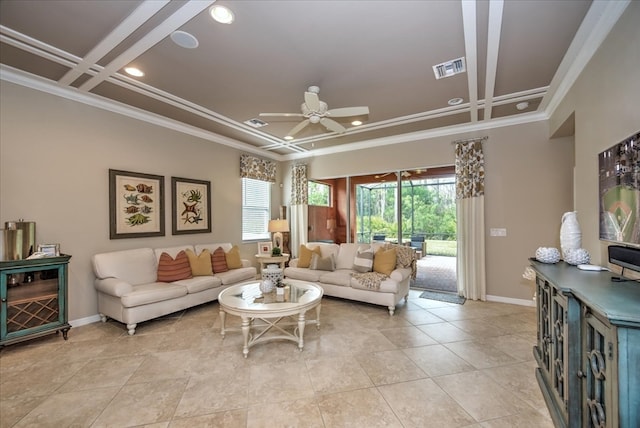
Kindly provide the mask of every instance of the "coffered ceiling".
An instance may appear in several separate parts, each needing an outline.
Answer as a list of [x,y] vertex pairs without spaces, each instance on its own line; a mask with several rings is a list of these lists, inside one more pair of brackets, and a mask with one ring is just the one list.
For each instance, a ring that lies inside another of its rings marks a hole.
[[[232,25],[215,22],[209,12],[214,1],[118,0],[85,1],[75,0],[0,0],[0,52],[2,80],[17,83],[159,124],[203,138],[273,158],[284,159],[407,141],[481,129],[502,124],[542,120],[575,78],[624,9],[602,1],[569,0],[443,1],[219,1],[214,4],[227,6],[236,17]],[[320,87],[319,98],[331,109],[368,105],[369,111],[360,126],[350,125],[354,117],[333,118],[348,130],[342,133],[330,131],[320,123],[309,123],[290,141],[284,139],[304,117],[263,116],[259,113],[300,113],[305,93],[311,85]],[[437,80],[433,65],[464,57],[466,72]],[[197,40],[197,48],[182,48],[169,37],[177,29],[187,41]],[[145,73],[143,77],[130,77],[123,68],[134,65]],[[244,122],[254,119],[268,123],[259,129]],[[448,101],[460,97],[461,104],[450,106]]]

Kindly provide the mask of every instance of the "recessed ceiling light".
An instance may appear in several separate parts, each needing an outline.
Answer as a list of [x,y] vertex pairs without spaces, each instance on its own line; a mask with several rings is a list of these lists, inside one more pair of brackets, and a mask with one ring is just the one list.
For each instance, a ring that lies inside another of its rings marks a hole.
[[198,47],[199,43],[196,37],[191,34],[184,31],[177,30],[171,33],[170,37],[174,43],[181,47],[191,49]]
[[521,111],[527,109],[529,106],[529,102],[528,102],[524,101],[526,102],[521,102],[517,104],[516,105],[516,109]]
[[136,77],[140,77],[144,76],[144,72],[143,72],[139,69],[135,67],[126,67],[124,70],[126,73],[132,76]]
[[363,124],[363,122],[359,120],[356,120],[352,122],[351,121],[351,125],[355,126],[359,126]]
[[219,5],[215,5],[210,8],[210,14],[214,20],[220,23],[227,24],[231,24],[234,20],[234,15],[231,10],[224,6]]
[[290,141],[294,139],[294,138],[295,137],[291,136],[288,135],[284,137],[285,140]]
[[447,101],[450,106],[453,106],[461,104],[463,101],[463,99],[459,97],[455,98],[453,98]]

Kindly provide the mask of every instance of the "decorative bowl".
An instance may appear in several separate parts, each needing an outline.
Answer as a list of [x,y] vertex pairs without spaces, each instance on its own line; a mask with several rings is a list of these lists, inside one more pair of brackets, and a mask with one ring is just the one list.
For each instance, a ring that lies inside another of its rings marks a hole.
[[537,260],[543,263],[556,263],[560,261],[560,253],[557,248],[549,247],[539,247],[536,251],[535,256]]
[[577,249],[571,249],[565,251],[564,260],[567,263],[573,265],[585,264],[589,264],[590,260],[590,255],[587,250],[583,248]]

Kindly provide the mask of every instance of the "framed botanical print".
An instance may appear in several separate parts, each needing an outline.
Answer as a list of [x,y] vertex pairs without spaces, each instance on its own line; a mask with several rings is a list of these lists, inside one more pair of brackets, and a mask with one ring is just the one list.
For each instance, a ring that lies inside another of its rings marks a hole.
[[177,235],[182,234],[205,233],[211,232],[211,199],[210,182],[206,181],[175,177],[172,177],[172,234]]
[[165,236],[164,197],[164,176],[109,169],[109,193],[110,239],[135,238],[142,237]]

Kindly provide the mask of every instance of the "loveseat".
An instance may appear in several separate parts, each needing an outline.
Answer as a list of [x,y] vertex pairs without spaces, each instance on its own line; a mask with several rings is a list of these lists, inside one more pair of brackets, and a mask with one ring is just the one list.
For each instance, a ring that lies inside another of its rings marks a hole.
[[257,271],[248,260],[240,259],[238,249],[229,243],[186,245],[163,248],[142,248],[97,254],[92,257],[93,270],[96,277],[94,284],[98,295],[98,310],[103,323],[108,317],[126,324],[129,334],[133,336],[138,323],[172,313],[217,299],[220,292],[231,285],[255,279]]
[[[300,247],[299,257],[290,261],[284,272],[285,279],[294,279],[316,283],[324,289],[324,295],[348,299],[387,307],[390,315],[394,314],[396,306],[400,300],[408,298],[411,277],[415,274],[415,251],[409,247],[378,243],[353,243],[333,244],[314,242]],[[383,252],[387,259],[385,268],[379,267],[382,263],[376,263],[376,257],[383,259]],[[375,273],[374,267],[386,272],[387,273]],[[394,253],[392,260],[387,257],[391,252]]]

